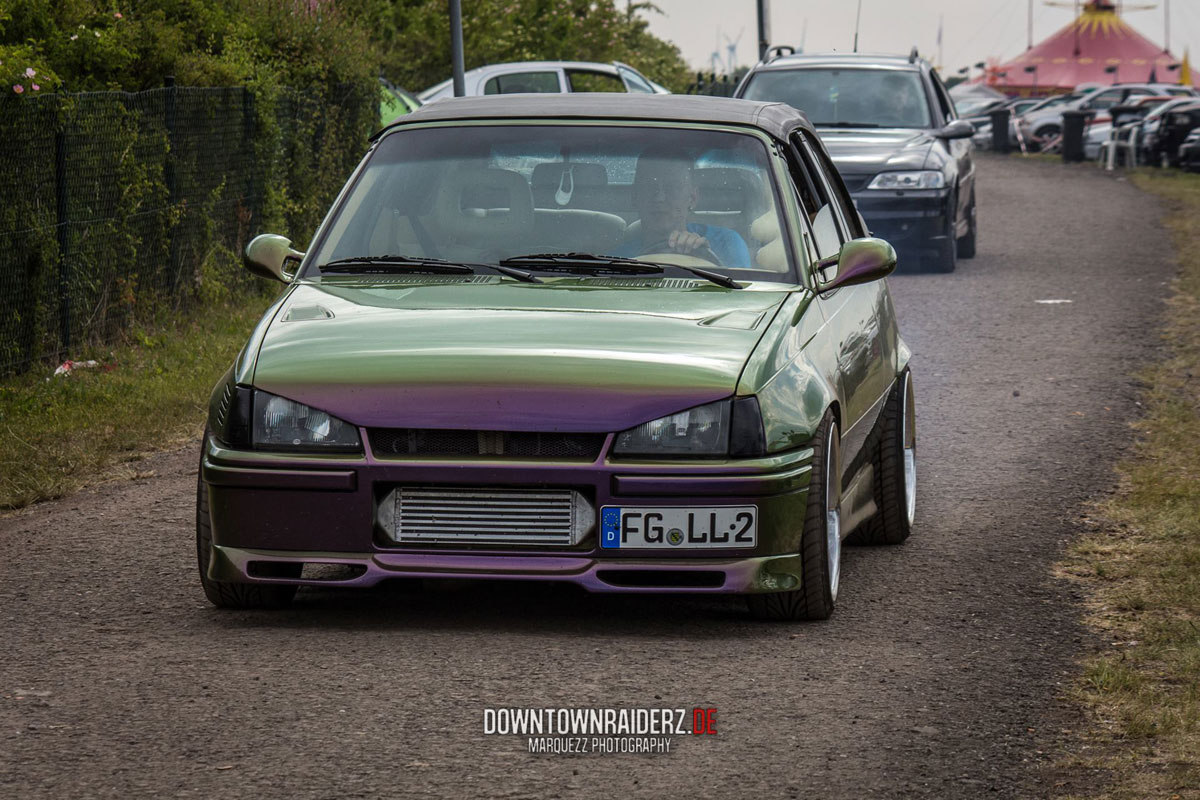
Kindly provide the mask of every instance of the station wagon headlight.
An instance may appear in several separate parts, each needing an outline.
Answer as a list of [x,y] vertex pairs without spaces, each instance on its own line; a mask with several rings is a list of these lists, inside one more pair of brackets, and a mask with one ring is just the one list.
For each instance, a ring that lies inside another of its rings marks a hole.
[[256,389],[254,393],[253,412],[252,443],[255,448],[273,450],[312,450],[342,452],[362,450],[358,430],[350,424],[327,413],[294,401]]
[[762,420],[757,397],[743,397],[700,406],[647,422],[617,434],[613,447],[613,454],[619,456],[676,457],[741,457],[762,455],[765,451]]
[[912,171],[900,171],[880,173],[873,178],[867,188],[873,190],[901,190],[934,189],[944,188],[946,184],[945,177],[942,172],[935,170],[914,170]]

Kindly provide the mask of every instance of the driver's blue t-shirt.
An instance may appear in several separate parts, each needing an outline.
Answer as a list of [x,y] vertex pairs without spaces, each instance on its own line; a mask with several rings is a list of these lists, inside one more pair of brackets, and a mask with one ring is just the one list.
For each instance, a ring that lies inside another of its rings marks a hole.
[[[713,252],[721,261],[720,267],[750,268],[750,254],[746,242],[736,231],[724,227],[687,222],[686,229],[690,232],[706,238]],[[612,251],[611,255],[626,257],[635,257],[643,254],[643,240],[640,234],[635,238],[628,240]]]

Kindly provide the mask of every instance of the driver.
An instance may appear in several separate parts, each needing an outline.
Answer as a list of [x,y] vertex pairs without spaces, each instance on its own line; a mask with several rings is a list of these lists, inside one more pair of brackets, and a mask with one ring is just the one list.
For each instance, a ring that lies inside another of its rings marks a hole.
[[695,186],[693,163],[665,151],[648,150],[639,155],[633,185],[633,200],[640,219],[640,229],[614,251],[613,255],[630,257],[656,252],[670,251],[694,256],[711,261],[714,256],[719,266],[750,268],[750,256],[747,244],[736,231],[724,227],[688,222],[686,218],[697,202],[699,189]]
[[914,115],[919,116],[920,99],[914,95],[912,82],[905,77],[897,75],[889,75],[882,81],[883,96],[880,109],[882,124],[891,124],[901,126],[910,126],[919,123],[914,120]]

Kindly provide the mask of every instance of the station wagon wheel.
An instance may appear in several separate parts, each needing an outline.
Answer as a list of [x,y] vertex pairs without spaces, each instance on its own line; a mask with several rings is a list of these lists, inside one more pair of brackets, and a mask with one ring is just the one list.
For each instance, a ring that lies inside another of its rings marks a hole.
[[948,273],[955,272],[958,252],[958,244],[956,236],[955,213],[958,201],[952,195],[949,201],[949,211],[944,234],[938,242],[933,265],[936,272]]
[[957,258],[967,259],[974,258],[976,254],[977,228],[977,210],[974,187],[972,188],[970,200],[967,210],[968,230],[967,234],[957,240]]
[[841,503],[842,497],[840,443],[838,427],[831,411],[827,411],[813,441],[814,451],[807,503],[800,545],[802,587],[796,590],[773,593],[747,595],[748,606],[754,617],[771,620],[824,620],[832,614],[839,587],[841,559]]
[[[196,516],[196,551],[201,585],[208,600],[216,607],[237,609],[276,608],[288,605],[296,595],[297,585],[265,585],[216,582],[209,579],[208,572],[213,550],[208,492],[202,473],[203,455],[209,436],[207,429],[202,440],[201,455],[201,467],[198,473]],[[299,565],[279,565],[283,570],[278,577],[300,577]]]
[[872,453],[874,494],[877,513],[847,538],[847,543],[869,545],[897,544],[909,538],[914,520],[917,492],[915,398],[911,374],[907,369],[897,381],[881,415],[869,447]]

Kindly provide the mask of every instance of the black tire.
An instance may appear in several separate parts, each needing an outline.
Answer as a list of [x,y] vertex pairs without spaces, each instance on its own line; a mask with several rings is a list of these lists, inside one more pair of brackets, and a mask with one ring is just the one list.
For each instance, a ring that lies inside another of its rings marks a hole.
[[955,228],[952,218],[948,224],[946,234],[938,244],[933,262],[933,271],[941,273],[951,273],[955,271],[957,259],[957,242],[955,236]]
[[967,209],[968,221],[968,233],[957,241],[957,257],[961,259],[970,259],[975,257],[976,253],[977,231],[977,211],[974,188],[972,189],[970,201]]
[[[298,587],[294,585],[265,585],[216,582],[209,579],[207,574],[212,552],[212,540],[207,487],[203,480],[202,470],[198,477],[196,516],[196,539],[197,559],[201,585],[208,600],[217,608],[240,609],[279,608],[288,605],[294,597]],[[280,577],[299,577],[301,568],[297,565],[280,565]],[[203,461],[203,451],[209,435],[207,430],[202,441],[201,462]]]
[[1033,137],[1038,146],[1038,151],[1043,150],[1047,144],[1061,135],[1061,128],[1056,125],[1047,125],[1034,132]]
[[879,422],[872,455],[874,471],[874,499],[878,512],[847,537],[847,544],[866,545],[900,544],[910,536],[915,512],[916,492],[916,443],[914,394],[910,372],[906,370],[900,377],[887,401]]
[[[828,410],[814,438],[815,443],[811,477],[800,548],[802,559],[802,584],[798,590],[773,593],[747,595],[747,604],[753,617],[766,620],[825,620],[832,614],[837,595],[840,572],[840,524],[841,485],[840,436],[832,412]],[[836,549],[831,564],[830,551],[830,514],[826,512],[831,505],[836,509],[838,516],[834,518],[833,537],[837,537]]]

